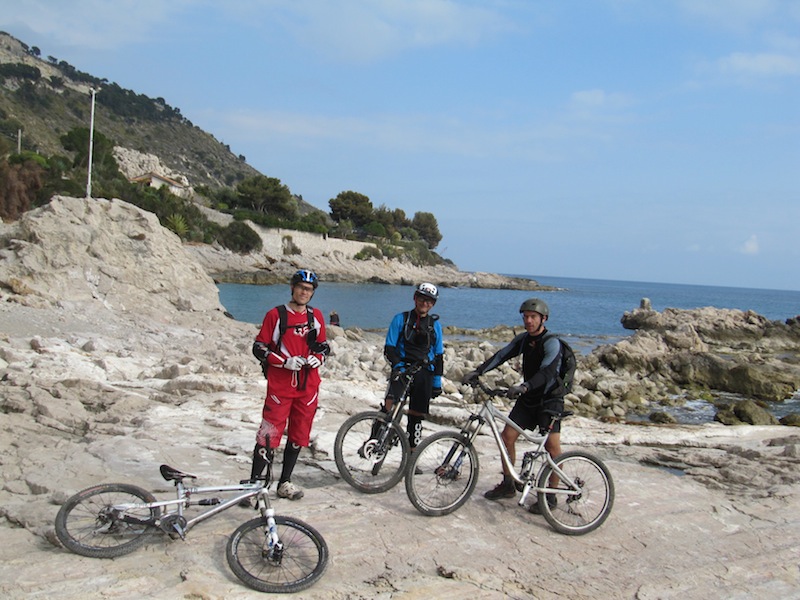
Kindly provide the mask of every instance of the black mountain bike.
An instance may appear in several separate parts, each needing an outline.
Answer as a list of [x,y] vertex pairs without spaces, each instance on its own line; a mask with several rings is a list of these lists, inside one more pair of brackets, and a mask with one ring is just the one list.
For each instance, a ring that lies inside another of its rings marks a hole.
[[414,375],[427,365],[427,361],[410,365],[405,372],[399,374],[403,382],[403,391],[399,398],[395,399],[389,412],[372,411],[359,413],[347,419],[342,425],[337,433],[334,445],[334,456],[337,467],[343,479],[359,491],[366,493],[382,493],[394,487],[403,477],[409,461],[410,445],[406,434],[401,427],[401,421],[408,398],[408,394]]

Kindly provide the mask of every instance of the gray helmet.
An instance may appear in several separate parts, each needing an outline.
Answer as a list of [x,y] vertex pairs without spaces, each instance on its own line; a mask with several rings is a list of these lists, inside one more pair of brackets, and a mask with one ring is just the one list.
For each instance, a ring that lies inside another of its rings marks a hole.
[[539,313],[545,317],[549,317],[549,307],[544,301],[537,298],[529,298],[522,303],[518,312],[522,313],[526,311],[533,311]]

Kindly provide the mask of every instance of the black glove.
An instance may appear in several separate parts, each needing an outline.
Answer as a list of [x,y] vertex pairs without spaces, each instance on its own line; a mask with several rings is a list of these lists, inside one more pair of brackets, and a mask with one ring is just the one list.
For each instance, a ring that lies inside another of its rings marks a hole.
[[442,388],[440,387],[433,387],[431,396],[432,398],[436,398],[442,394]]
[[522,395],[528,391],[528,387],[524,382],[522,384],[510,387],[507,392],[507,398],[514,399]]
[[462,378],[462,382],[469,385],[476,385],[481,374],[476,370],[473,371],[468,373]]

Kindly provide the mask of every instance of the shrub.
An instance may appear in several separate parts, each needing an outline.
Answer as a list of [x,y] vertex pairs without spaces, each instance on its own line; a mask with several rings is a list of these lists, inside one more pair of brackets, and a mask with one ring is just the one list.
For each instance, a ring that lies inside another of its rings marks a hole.
[[233,221],[227,226],[221,229],[218,240],[221,245],[235,252],[242,253],[248,253],[262,249],[262,242],[260,236],[249,226],[245,223],[240,221]]

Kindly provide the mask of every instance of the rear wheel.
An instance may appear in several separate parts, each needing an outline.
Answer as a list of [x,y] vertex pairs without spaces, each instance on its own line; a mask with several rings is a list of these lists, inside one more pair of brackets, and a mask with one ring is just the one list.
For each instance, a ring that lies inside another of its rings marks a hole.
[[410,452],[409,442],[406,435],[398,424],[388,420],[388,414],[380,412],[358,413],[346,420],[339,429],[334,444],[334,456],[337,467],[343,479],[359,491],[366,493],[378,493],[387,491],[393,487],[402,479],[407,466]]
[[418,445],[412,456],[406,476],[405,487],[411,503],[423,514],[430,516],[441,516],[453,512],[465,503],[474,490],[479,472],[478,454],[470,442],[459,433],[454,431],[443,431],[431,435]]
[[328,548],[322,536],[313,528],[300,520],[283,516],[276,516],[275,520],[280,543],[278,547],[270,546],[267,518],[262,517],[251,520],[241,525],[229,538],[226,553],[228,562],[235,575],[250,588],[267,593],[294,593],[308,588],[320,578],[326,569],[329,558]]
[[56,516],[55,531],[62,544],[71,551],[80,555],[96,558],[113,558],[129,553],[144,544],[152,533],[156,531],[154,524],[160,513],[161,508],[140,506],[157,500],[151,493],[139,487],[127,484],[102,484],[79,492],[64,503]]
[[[573,488],[570,482],[578,489],[578,495],[555,494],[556,504],[551,506],[546,500],[546,495],[543,491],[538,494],[538,509],[550,525],[558,532],[569,535],[582,535],[599,527],[606,519],[612,510],[615,494],[614,485],[610,472],[601,460],[584,451],[572,451],[561,454],[555,461],[558,468],[563,474],[560,479],[556,489],[568,490]],[[546,464],[539,475],[538,488],[549,487],[549,481],[555,470]]]

